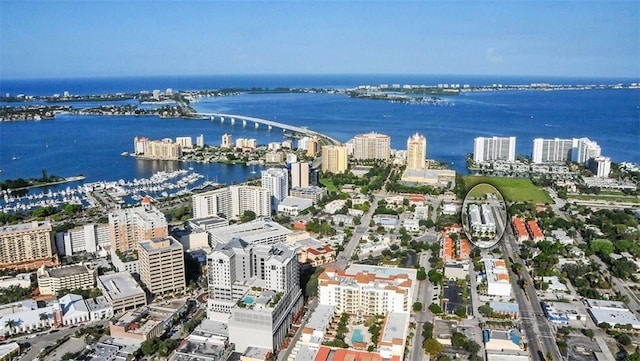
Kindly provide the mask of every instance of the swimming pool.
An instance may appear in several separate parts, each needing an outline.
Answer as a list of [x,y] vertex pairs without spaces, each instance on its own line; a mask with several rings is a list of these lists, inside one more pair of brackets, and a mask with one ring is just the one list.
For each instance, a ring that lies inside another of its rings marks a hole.
[[360,329],[355,329],[352,336],[352,342],[357,342],[362,343],[364,340],[364,338],[362,334]]

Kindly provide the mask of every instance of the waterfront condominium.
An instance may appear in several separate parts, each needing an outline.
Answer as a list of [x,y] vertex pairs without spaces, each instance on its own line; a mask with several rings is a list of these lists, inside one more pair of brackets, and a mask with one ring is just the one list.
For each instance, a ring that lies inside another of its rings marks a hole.
[[182,292],[186,289],[185,267],[183,251],[183,247],[175,238],[168,236],[169,237],[155,238],[138,243],[138,250],[140,279],[150,293],[154,295],[178,291]]
[[353,148],[354,146],[353,157],[356,160],[381,160],[388,161],[390,158],[390,137],[387,135],[371,132],[371,133],[356,135],[353,139]]
[[330,145],[326,145],[322,147],[322,171],[336,174],[340,173],[344,173],[348,167],[347,156],[347,151],[346,147],[342,146]]
[[601,156],[601,147],[596,143],[598,142],[593,141],[588,138],[579,138],[574,140],[572,155],[572,161],[588,166],[589,160]]
[[53,245],[51,234],[52,228],[50,221],[41,222],[35,221],[34,222],[12,225],[0,226],[0,269],[38,269],[41,265],[53,266],[58,264],[57,259],[54,254]]
[[497,137],[495,136],[490,138],[484,137],[478,137],[474,139],[474,150],[473,159],[475,163],[479,163],[495,161],[507,161],[511,162],[515,160],[516,137]]
[[608,178],[610,172],[611,166],[611,161],[609,157],[599,156],[598,157],[590,158],[588,162],[589,168],[594,175],[599,178]]
[[134,154],[140,156],[153,159],[170,160],[178,160],[182,155],[182,147],[171,139],[167,138],[160,140],[153,140],[143,137],[134,137]]
[[288,180],[288,173],[286,168],[269,168],[261,172],[261,185],[268,190],[271,196],[271,205],[272,209],[277,210],[279,203],[287,197],[289,185]]
[[310,164],[307,162],[295,162],[291,164],[291,188],[308,188],[310,185],[309,180],[310,168]]
[[221,146],[219,147],[227,149],[230,148],[234,148],[232,137],[232,135],[227,133],[224,133],[222,136],[221,142]]
[[407,160],[407,169],[417,170],[424,169],[426,165],[426,138],[422,135],[416,133],[409,137],[407,141],[407,152],[406,156]]
[[221,314],[231,314],[228,325],[229,341],[235,344],[236,351],[243,352],[250,347],[259,347],[274,351],[284,339],[293,322],[293,317],[303,306],[302,294],[299,284],[299,266],[295,250],[282,243],[270,245],[255,245],[235,238],[224,244],[218,244],[212,253],[207,256],[207,268],[209,285],[208,316],[214,318]]
[[193,218],[204,218],[212,216],[221,216],[227,218],[234,218],[242,216],[246,210],[255,212],[258,217],[266,217],[271,215],[271,196],[268,189],[262,187],[233,185],[232,186],[194,195],[192,196],[193,212]]
[[156,237],[164,237],[168,236],[168,227],[166,219],[163,213],[151,205],[151,201],[149,197],[145,197],[141,202],[141,206],[116,210],[110,213],[108,217],[110,229],[111,247],[112,252],[117,251],[122,252],[137,250],[137,243],[146,240]]
[[574,139],[558,139],[560,138],[548,139],[537,138],[533,140],[532,157],[532,162],[537,164],[542,163],[553,163],[571,161],[572,151],[574,147]]

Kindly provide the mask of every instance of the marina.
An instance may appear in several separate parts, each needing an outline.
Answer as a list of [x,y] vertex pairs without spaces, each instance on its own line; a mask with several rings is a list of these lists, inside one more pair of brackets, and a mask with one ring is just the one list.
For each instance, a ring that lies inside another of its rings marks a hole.
[[41,207],[60,207],[66,204],[77,204],[86,207],[95,207],[114,208],[137,203],[146,196],[159,200],[187,195],[199,190],[219,185],[218,183],[204,179],[203,175],[195,172],[192,168],[173,171],[158,171],[149,178],[135,178],[129,181],[122,179],[115,181],[102,181],[80,184],[76,186],[69,186],[60,190],[51,190],[36,192],[20,193],[10,190],[3,190],[0,199],[0,212],[26,212]]

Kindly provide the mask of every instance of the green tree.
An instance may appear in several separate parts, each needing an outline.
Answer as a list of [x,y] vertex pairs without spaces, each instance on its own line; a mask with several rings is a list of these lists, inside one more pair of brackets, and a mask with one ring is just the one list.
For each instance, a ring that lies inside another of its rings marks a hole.
[[463,348],[466,346],[467,340],[466,336],[463,334],[459,332],[454,332],[451,338],[451,345],[456,348]]
[[241,223],[245,223],[256,219],[256,214],[255,212],[250,210],[246,210],[241,217],[240,220]]
[[423,306],[422,303],[419,302],[415,302],[413,305],[413,310],[414,312],[418,312],[422,311]]
[[424,268],[422,267],[420,267],[420,268],[417,272],[416,278],[417,276],[417,280],[422,281],[426,279],[427,277],[427,273],[426,273]]
[[439,354],[443,349],[443,345],[442,345],[436,340],[432,338],[427,338],[423,343],[423,348],[425,352],[426,353],[432,356],[435,356]]
[[443,313],[441,308],[438,304],[432,303],[429,307],[429,309],[432,313],[437,314]]
[[589,328],[590,329],[585,329],[583,330],[583,334],[588,337],[592,340],[595,335],[595,334],[594,330]]

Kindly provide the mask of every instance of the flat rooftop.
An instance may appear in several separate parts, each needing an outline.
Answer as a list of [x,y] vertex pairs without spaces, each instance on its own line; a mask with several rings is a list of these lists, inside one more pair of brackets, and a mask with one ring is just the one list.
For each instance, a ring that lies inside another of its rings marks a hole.
[[32,230],[51,230],[51,223],[48,221],[39,222],[33,221],[35,222],[24,223],[12,225],[8,225],[0,227],[0,235],[14,233],[22,232]]
[[76,275],[85,274],[89,272],[89,269],[84,265],[73,265],[69,266],[66,266],[58,268],[52,268],[47,270],[49,276],[55,278],[59,278],[68,277]]
[[319,304],[313,312],[305,326],[305,327],[310,328],[316,330],[324,331],[330,322],[332,317],[334,314],[334,306],[325,305]]
[[253,243],[266,238],[282,237],[283,242],[286,238],[287,235],[293,232],[277,223],[270,220],[259,219],[250,222],[222,227],[209,231],[213,238],[219,243],[225,243],[234,238],[239,238],[249,243]]
[[402,340],[402,344],[404,344],[404,340],[406,336],[405,332],[409,321],[409,313],[390,312],[387,316],[385,320],[384,327],[382,333],[382,341],[391,342],[395,339],[399,339]]
[[141,295],[145,295],[144,291],[129,272],[120,272],[98,277],[98,281],[102,287],[109,295],[112,300],[121,299]]

